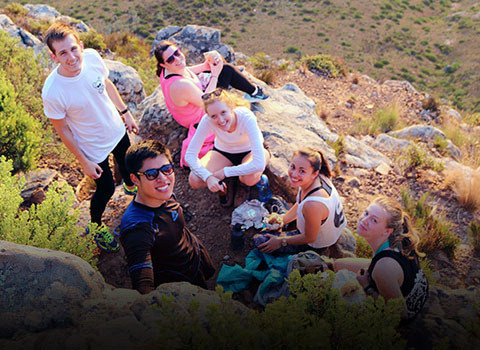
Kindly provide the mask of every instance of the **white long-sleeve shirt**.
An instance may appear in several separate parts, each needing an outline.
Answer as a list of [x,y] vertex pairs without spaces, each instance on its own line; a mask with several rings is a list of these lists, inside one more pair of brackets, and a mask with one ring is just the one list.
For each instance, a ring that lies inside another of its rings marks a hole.
[[252,161],[236,166],[224,167],[224,176],[229,177],[252,174],[261,171],[265,168],[265,158],[263,144],[263,136],[258,126],[255,115],[247,107],[238,107],[233,110],[237,118],[237,122],[236,129],[232,132],[228,132],[223,130],[218,127],[217,123],[206,114],[202,118],[198,126],[196,133],[191,141],[186,153],[185,158],[193,173],[205,181],[212,173],[207,170],[200,162],[198,156],[204,140],[209,134],[214,133],[215,137],[214,146],[219,150],[229,153],[239,153],[251,151],[253,159]]

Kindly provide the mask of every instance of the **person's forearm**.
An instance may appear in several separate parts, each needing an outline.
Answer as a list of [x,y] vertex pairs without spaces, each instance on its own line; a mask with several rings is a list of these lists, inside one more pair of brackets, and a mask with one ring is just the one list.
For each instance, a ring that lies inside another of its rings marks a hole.
[[193,73],[198,75],[199,73],[204,72],[209,70],[209,67],[207,61],[204,61],[203,63],[188,67],[189,70],[193,72]]
[[106,79],[105,84],[106,90],[109,97],[117,109],[117,110],[122,111],[126,109],[127,109],[127,107],[120,95],[117,89],[113,83],[110,79]]
[[291,222],[296,219],[297,211],[298,204],[296,202],[283,216],[283,224],[287,224]]
[[85,154],[81,150],[77,142],[74,138],[72,133],[68,126],[64,124],[62,125],[57,124],[52,120],[55,129],[60,137],[60,138],[65,145],[75,157],[82,165],[89,161]]

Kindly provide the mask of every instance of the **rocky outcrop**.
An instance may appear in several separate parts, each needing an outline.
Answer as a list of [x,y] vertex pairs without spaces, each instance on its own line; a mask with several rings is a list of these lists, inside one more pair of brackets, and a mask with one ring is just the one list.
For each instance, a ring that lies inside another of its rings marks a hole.
[[[155,340],[160,322],[168,317],[190,318],[191,314],[190,306],[194,300],[198,308],[196,313],[201,325],[208,326],[207,312],[210,307],[221,303],[221,298],[216,292],[208,291],[185,282],[164,284],[148,295],[141,295],[137,291],[119,288],[113,289],[105,283],[100,274],[91,268],[89,264],[74,255],[0,241],[0,332],[0,348],[5,349],[17,348],[29,349],[47,345],[51,348],[102,349],[120,348],[131,349],[136,348]],[[233,311],[240,314],[246,314],[249,309],[237,302],[232,302]]]
[[52,23],[56,21],[60,21],[68,24],[75,28],[79,33],[88,32],[90,29],[83,21],[75,19],[71,17],[63,15],[54,8],[48,5],[44,4],[27,4],[23,7],[28,10],[27,16],[34,18],[38,20],[43,20]]
[[28,172],[25,176],[26,183],[24,188],[21,193],[21,195],[24,201],[37,204],[41,202],[45,199],[45,191],[54,180],[59,178],[59,173],[55,170],[44,168],[46,169],[40,169],[33,171]]
[[235,56],[233,51],[230,46],[221,43],[220,40],[221,35],[219,30],[213,28],[202,26],[192,25],[188,25],[184,27],[168,27],[161,30],[157,33],[155,40],[152,46],[151,55],[157,44],[163,40],[170,40],[179,46],[186,57],[187,61],[190,64],[199,63],[204,61],[203,53],[212,50],[216,50],[224,57],[227,62],[234,63],[235,61]]
[[145,92],[143,88],[143,82],[135,69],[122,63],[122,62],[105,59],[104,61],[109,71],[109,78],[114,84],[123,100],[127,105],[133,115],[135,115],[139,104],[145,99]]
[[38,39],[29,32],[14,24],[12,20],[7,16],[3,14],[0,14],[0,30],[5,31],[10,37],[18,39],[21,46],[28,48],[33,48],[35,54],[39,54],[43,52],[45,55],[47,52],[46,46]]

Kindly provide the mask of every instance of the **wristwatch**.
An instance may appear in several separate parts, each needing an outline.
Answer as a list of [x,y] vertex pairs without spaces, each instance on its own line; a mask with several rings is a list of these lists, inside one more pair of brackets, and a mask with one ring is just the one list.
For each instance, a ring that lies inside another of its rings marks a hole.
[[286,247],[288,243],[287,242],[286,237],[284,237],[281,239],[281,243],[282,247]]

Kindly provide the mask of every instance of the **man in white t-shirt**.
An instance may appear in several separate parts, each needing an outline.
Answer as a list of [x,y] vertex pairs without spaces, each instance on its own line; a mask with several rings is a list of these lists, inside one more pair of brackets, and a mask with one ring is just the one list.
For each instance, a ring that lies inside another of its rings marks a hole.
[[101,218],[108,202],[115,190],[114,180],[108,162],[109,153],[113,153],[123,178],[125,192],[134,194],[135,188],[126,171],[124,157],[130,143],[127,132],[138,133],[138,127],[115,86],[108,78],[109,71],[99,54],[93,49],[84,49],[77,32],[65,23],[56,22],[45,32],[44,39],[51,52],[51,56],[58,65],[46,79],[42,92],[44,111],[67,148],[72,152],[80,163],[86,175],[95,180],[97,188],[91,200],[91,221],[99,225],[95,239],[100,248],[107,251],[117,251],[120,247],[106,227],[101,224]]

